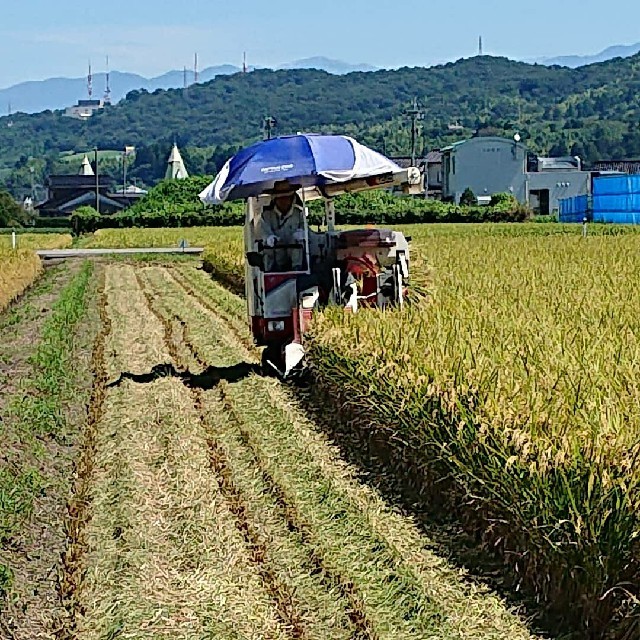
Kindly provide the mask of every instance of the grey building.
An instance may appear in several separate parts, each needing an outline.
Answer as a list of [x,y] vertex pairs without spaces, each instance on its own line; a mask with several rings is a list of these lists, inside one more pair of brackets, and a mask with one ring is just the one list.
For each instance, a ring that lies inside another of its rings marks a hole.
[[545,158],[533,156],[522,142],[498,137],[477,137],[454,144],[442,150],[443,198],[458,202],[465,189],[470,188],[481,202],[494,194],[503,192],[512,193],[522,204],[527,204],[540,214],[547,214],[559,211],[559,200],[589,193],[590,187],[590,173],[582,170],[580,158]]
[[438,151],[430,151],[425,158],[426,165],[427,185],[427,192],[430,197],[441,197],[442,193],[443,171],[443,166],[442,153]]

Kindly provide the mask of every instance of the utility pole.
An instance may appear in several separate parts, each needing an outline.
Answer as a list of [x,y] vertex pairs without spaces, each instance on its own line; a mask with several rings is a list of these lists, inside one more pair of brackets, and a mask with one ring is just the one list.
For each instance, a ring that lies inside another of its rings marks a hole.
[[266,116],[263,121],[263,125],[265,137],[265,139],[270,140],[272,136],[272,131],[277,125],[277,120],[271,116]]
[[98,159],[98,148],[96,147],[94,148],[95,166],[95,194],[96,210],[98,214],[100,213],[99,196],[99,182]]
[[404,112],[404,115],[411,119],[411,150],[412,166],[416,166],[416,148],[418,129],[418,122],[424,120],[425,112],[419,108],[417,98],[415,96],[412,107]]
[[125,196],[126,192],[126,146],[125,149],[122,154],[122,191],[123,197]]
[[127,158],[136,148],[132,146],[127,146],[125,145],[122,156],[123,168],[123,196],[126,195],[126,189],[127,167]]

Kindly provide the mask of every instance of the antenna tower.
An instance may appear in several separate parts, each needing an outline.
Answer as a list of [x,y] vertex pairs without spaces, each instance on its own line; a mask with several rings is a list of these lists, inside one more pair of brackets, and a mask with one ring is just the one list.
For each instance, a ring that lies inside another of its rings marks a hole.
[[478,54],[479,56],[483,56],[483,41],[482,36],[479,36],[479,45]]
[[92,97],[93,89],[92,84],[93,78],[92,74],[91,61],[89,61],[88,74],[87,78],[87,82],[88,96],[90,100]]
[[198,83],[198,55],[199,54],[195,53],[194,62],[194,83]]
[[183,87],[185,91],[188,87],[187,70],[186,64],[183,69]]
[[246,52],[244,52],[243,57],[243,63],[242,72],[246,74],[247,72],[247,56]]
[[110,74],[109,57],[107,54],[106,59],[106,82],[104,98],[104,105],[111,105],[111,99],[110,78]]

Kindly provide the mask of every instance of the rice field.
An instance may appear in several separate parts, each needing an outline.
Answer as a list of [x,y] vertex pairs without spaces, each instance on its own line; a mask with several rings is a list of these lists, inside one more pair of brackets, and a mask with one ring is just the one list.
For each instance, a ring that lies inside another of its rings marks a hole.
[[[205,247],[217,241],[221,238],[242,238],[242,229],[238,227],[221,228],[211,227],[190,227],[186,228],[130,229],[100,229],[79,239],[78,246],[85,248],[101,248],[178,247],[181,240],[185,240],[192,246]],[[239,250],[241,245],[237,245]]]
[[[335,309],[319,315],[308,343],[309,359],[320,393],[343,417],[342,426],[349,431],[362,422],[355,435],[377,464],[386,459],[386,470],[408,486],[409,493],[459,510],[466,531],[503,559],[512,590],[525,591],[577,627],[617,633],[640,634],[639,592],[640,576],[640,326],[640,239],[635,228],[590,225],[585,239],[580,225],[427,225],[402,228],[412,239],[412,282],[422,295],[402,312],[363,311],[352,318]],[[204,257],[210,271],[225,282],[241,278],[241,263],[228,243],[221,248],[211,247]]]
[[[243,301],[190,263],[153,264],[99,261],[85,268],[51,327],[35,361],[46,364],[46,372],[22,370],[29,358],[15,371],[27,386],[38,380],[38,406],[57,423],[55,431],[43,426],[29,403],[19,402],[23,387],[16,388],[15,415],[6,425],[14,442],[31,441],[43,469],[29,508],[4,539],[0,560],[0,629],[9,637],[103,638],[392,639],[522,639],[536,637],[524,619],[498,596],[437,554],[433,543],[408,516],[396,511],[344,461],[294,390],[260,374],[260,355],[247,332]],[[66,394],[77,379],[91,384],[83,411]],[[58,559],[53,566],[33,560],[42,556],[37,541]],[[64,472],[70,488],[58,492],[52,475]],[[93,347],[83,351],[80,333],[94,336]],[[76,460],[60,465],[59,448]],[[62,509],[45,508],[54,499],[67,501]],[[9,371],[13,365],[10,352],[0,353]],[[25,459],[25,492],[30,470]],[[0,519],[7,504],[0,501]]]
[[417,258],[430,269],[417,276],[427,282],[429,296],[403,310],[379,315],[365,311],[352,318],[335,311],[318,316],[309,345],[313,369],[325,392],[352,416],[367,416],[369,428],[385,441],[392,471],[419,484],[427,495],[449,494],[448,501],[464,514],[465,526],[487,547],[498,551],[511,569],[514,588],[528,590],[552,608],[575,612],[575,622],[602,633],[619,623],[626,633],[639,633],[638,586],[640,582],[640,329],[639,310],[640,237],[636,235],[581,237],[453,237],[446,239],[418,232],[414,245]]
[[18,297],[35,281],[42,271],[41,261],[35,253],[25,249],[16,251],[0,249],[0,311],[7,307],[10,303]]
[[[71,248],[73,241],[71,234],[61,234],[53,233],[49,234],[41,233],[21,233],[16,236],[18,249],[47,250]],[[0,251],[7,250],[12,248],[12,239],[10,234],[0,234]]]
[[[85,378],[93,380],[87,418],[73,417],[80,445],[64,529],[65,548],[56,587],[60,605],[47,624],[61,638],[145,637],[154,638],[531,638],[543,627],[547,638],[640,638],[640,470],[640,292],[640,237],[633,229],[590,226],[587,239],[578,225],[415,225],[401,229],[412,239],[412,281],[418,293],[403,310],[346,315],[335,308],[318,315],[306,345],[313,386],[305,394],[260,374],[242,299],[242,241],[240,229],[105,230],[83,239],[85,246],[169,246],[182,238],[206,247],[203,272],[193,263],[98,262],[95,267],[86,319],[96,337]],[[428,534],[432,515],[447,519],[445,531],[465,536],[478,552],[467,565],[471,576],[443,557],[442,534],[437,543]],[[29,592],[29,582],[11,553],[7,561],[0,555],[0,590],[17,594]],[[519,615],[475,576],[486,576],[481,563],[490,562],[489,581],[526,608]],[[387,480],[402,511],[388,503]],[[42,383],[43,407],[53,382]],[[0,606],[0,628],[12,623]],[[31,599],[22,618],[28,629]]]
[[68,234],[48,234],[28,233],[17,235],[17,249],[13,251],[11,236],[0,234],[0,311],[6,308],[10,303],[23,294],[26,289],[35,282],[42,272],[42,267],[40,259],[32,250],[39,249],[55,249],[71,247],[72,237]]

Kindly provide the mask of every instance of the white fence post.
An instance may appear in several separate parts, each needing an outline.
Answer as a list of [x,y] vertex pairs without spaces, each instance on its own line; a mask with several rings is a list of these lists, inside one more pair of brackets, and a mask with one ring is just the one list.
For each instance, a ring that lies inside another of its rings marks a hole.
[[14,231],[12,231],[12,249],[15,251],[17,247],[17,241],[16,232]]

